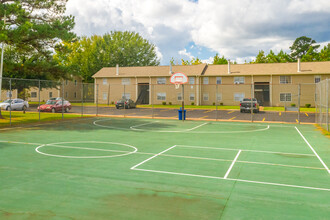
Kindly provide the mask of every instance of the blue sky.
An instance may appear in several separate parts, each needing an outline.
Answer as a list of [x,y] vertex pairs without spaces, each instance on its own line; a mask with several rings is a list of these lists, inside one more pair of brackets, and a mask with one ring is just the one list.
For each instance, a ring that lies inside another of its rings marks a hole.
[[75,16],[76,25],[75,32],[80,36],[90,36],[94,34],[102,35],[111,31],[135,31],[156,45],[159,57],[162,65],[168,65],[172,57],[180,63],[181,59],[189,60],[197,57],[205,62],[211,62],[216,53],[239,63],[253,59],[258,54],[259,50],[263,50],[267,53],[271,50],[278,53],[282,48],[285,52],[289,52],[289,48],[297,37],[306,36],[311,37],[323,46],[330,42],[330,0],[324,0],[201,0],[83,0],[69,0],[67,6],[67,13]]

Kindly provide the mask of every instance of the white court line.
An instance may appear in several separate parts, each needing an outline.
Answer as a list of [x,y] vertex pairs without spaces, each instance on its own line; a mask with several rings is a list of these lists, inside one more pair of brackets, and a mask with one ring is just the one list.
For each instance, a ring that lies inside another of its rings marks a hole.
[[223,148],[207,147],[199,146],[181,145],[177,145],[177,147],[195,148],[209,149],[220,150],[238,151],[239,150],[251,152],[263,153],[276,154],[286,154],[290,155],[305,156],[316,156],[313,154],[307,154],[293,153],[281,152],[265,151],[253,150],[245,149],[241,150],[243,149],[227,148]]
[[166,171],[152,170],[135,168],[134,170],[141,171],[158,173],[167,174],[177,175],[186,176],[197,177],[213,179],[226,180],[230,181],[234,181],[243,182],[260,184],[276,186],[288,187],[297,188],[308,189],[313,190],[330,191],[330,189],[325,188],[311,187],[307,186],[293,185],[277,183],[266,182],[258,181],[254,181],[239,179],[233,179],[229,178],[225,179],[222,177],[209,176],[192,174],[184,173],[170,172]]
[[206,123],[208,122],[204,123],[195,127],[194,127],[190,129],[186,129],[185,131],[191,131],[205,125],[209,123]]
[[155,122],[151,122],[137,125],[129,127],[131,128],[130,129],[134,130],[138,130],[140,129],[135,129],[135,127],[140,127],[146,125],[157,123],[160,121],[153,121]]
[[241,152],[241,150],[239,150],[231,165],[230,166],[225,175],[224,178],[225,180],[227,178],[231,170],[235,163]]
[[[156,123],[157,122],[152,122],[144,124],[134,126],[128,127],[130,128],[125,128],[117,126],[102,125],[98,124],[98,122],[111,120],[113,119],[105,119],[101,120],[96,120],[92,123],[96,126],[107,128],[112,128],[120,130],[130,130],[139,131],[150,132],[169,133],[183,133],[187,132],[187,133],[206,134],[210,134],[229,133],[242,133],[255,132],[268,130],[270,127],[268,124],[267,127],[260,129],[251,130],[245,131],[244,130],[238,131],[191,131],[193,130],[204,125],[209,124],[209,122],[205,123],[202,124],[192,128],[183,130],[176,131],[170,130],[157,130],[145,129],[141,129],[133,128],[137,126],[142,126],[148,124]],[[214,123],[217,124],[221,124],[219,123]],[[245,125],[249,125],[250,126],[251,125],[247,124]],[[267,125],[262,125],[265,126]]]
[[173,148],[177,146],[175,145],[171,147],[157,154],[156,154],[153,156],[149,158],[134,166],[129,169],[134,169],[139,166],[148,161],[158,156],[159,155],[160,155],[166,152],[167,151],[171,150]]
[[300,135],[303,139],[305,142],[310,148],[319,160],[321,163],[326,169],[329,174],[330,174],[330,171],[328,167],[327,166],[316,152],[306,139],[295,125],[295,128]]

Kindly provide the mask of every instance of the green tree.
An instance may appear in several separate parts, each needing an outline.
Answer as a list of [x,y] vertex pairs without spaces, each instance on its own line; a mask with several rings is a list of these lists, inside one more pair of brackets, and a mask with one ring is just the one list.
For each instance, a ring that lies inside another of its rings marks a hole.
[[152,66],[159,65],[159,60],[157,57],[155,45],[151,43],[147,40],[141,37],[138,33],[125,31],[127,32],[114,31],[101,36],[96,35],[89,37],[83,37],[76,42],[71,43],[65,42],[62,43],[61,47],[66,49],[56,50],[55,59],[64,66],[76,74],[81,75],[86,82],[92,82],[92,76],[103,67],[114,67],[117,63],[121,66]]
[[213,64],[228,64],[228,61],[224,56],[220,57],[219,56],[218,52],[214,57],[213,62]]
[[312,46],[311,46],[305,55],[302,56],[301,61],[304,62],[308,62],[319,61],[319,54],[315,51],[314,50]]
[[193,57],[191,60],[192,61],[181,59],[181,60],[182,63],[180,64],[185,65],[195,65],[202,64],[202,62],[198,57],[196,58]]
[[328,46],[324,46],[324,47],[319,54],[319,60],[322,61],[330,61],[330,44],[326,45]]
[[266,63],[267,61],[265,54],[263,50],[260,50],[257,56],[256,57],[256,61],[255,59],[254,63]]
[[6,23],[3,18],[0,23],[0,30],[2,30],[0,36],[0,41],[4,42],[7,48],[4,57],[4,76],[13,78],[40,79],[52,79],[69,78],[66,69],[56,63],[53,59],[53,51],[59,41],[69,41],[76,37],[72,31],[74,24],[74,17],[64,15],[67,0],[45,0],[41,1],[27,0],[16,1],[6,0],[2,0],[0,6],[0,17],[6,17]]
[[313,54],[320,46],[321,45],[315,45],[316,41],[310,38],[305,36],[300,36],[302,37],[297,38],[294,42],[290,48],[291,50],[291,57],[295,59],[296,61],[298,58],[302,58],[304,55],[308,54],[307,53],[311,46]]

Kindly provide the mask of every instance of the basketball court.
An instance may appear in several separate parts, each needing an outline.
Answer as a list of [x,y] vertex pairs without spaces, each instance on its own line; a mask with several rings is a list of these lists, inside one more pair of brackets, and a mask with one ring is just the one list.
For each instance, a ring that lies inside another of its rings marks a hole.
[[117,219],[233,219],[237,218],[258,219],[280,218],[291,219],[326,219],[329,215],[330,200],[329,167],[330,162],[329,139],[321,134],[313,125],[303,125],[204,121],[185,121],[157,119],[115,118],[82,118],[54,124],[45,124],[21,129],[13,128],[0,131],[0,208],[0,218],[32,218],[36,219],[72,217],[78,219],[112,218]]

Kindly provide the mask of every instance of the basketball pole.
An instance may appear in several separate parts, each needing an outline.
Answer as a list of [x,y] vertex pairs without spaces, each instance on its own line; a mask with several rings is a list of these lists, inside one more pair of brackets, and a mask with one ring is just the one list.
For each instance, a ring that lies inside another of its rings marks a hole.
[[181,84],[182,88],[182,113],[181,111],[182,117],[182,122],[184,122],[184,118],[185,120],[184,115],[184,84]]

